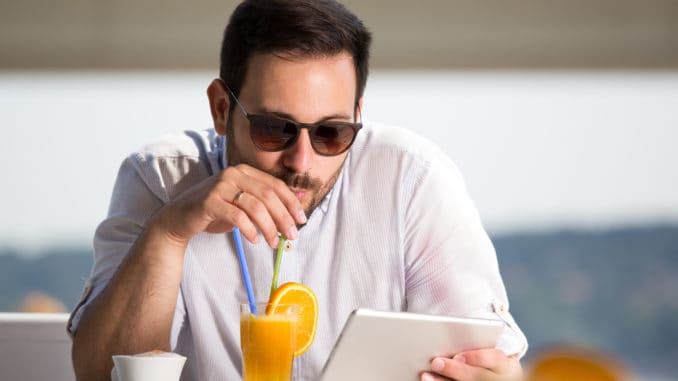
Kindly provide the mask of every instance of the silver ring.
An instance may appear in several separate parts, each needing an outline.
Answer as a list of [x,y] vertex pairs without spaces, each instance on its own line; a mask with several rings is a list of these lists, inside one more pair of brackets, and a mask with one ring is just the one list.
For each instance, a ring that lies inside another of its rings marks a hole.
[[240,199],[245,192],[246,191],[241,190],[237,192],[232,201],[232,204],[236,206],[237,206]]

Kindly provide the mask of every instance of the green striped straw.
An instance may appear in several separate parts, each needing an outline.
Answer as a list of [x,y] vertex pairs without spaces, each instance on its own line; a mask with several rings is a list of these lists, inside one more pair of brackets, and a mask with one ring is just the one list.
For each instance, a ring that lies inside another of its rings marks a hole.
[[273,275],[270,293],[269,298],[269,302],[274,292],[277,288],[278,278],[283,254],[285,246],[287,241],[285,236],[279,233],[279,241],[277,249]]

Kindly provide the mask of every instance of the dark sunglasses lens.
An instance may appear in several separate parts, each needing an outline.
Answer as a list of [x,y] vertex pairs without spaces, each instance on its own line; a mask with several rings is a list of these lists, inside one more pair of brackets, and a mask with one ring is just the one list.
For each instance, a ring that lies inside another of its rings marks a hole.
[[355,136],[355,131],[351,126],[342,124],[322,124],[317,126],[311,139],[314,147],[318,153],[325,155],[335,155],[343,152],[350,146]]
[[268,151],[276,151],[285,148],[290,141],[296,137],[297,133],[297,127],[292,123],[278,118],[254,115],[250,119],[250,134],[253,141],[260,149]]

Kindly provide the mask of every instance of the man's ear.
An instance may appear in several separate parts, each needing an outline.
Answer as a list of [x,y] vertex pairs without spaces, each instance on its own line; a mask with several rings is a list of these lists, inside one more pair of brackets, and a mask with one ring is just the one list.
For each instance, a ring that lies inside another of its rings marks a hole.
[[223,83],[220,79],[214,79],[207,88],[207,95],[209,100],[210,108],[215,130],[219,135],[225,135],[230,111],[230,99]]

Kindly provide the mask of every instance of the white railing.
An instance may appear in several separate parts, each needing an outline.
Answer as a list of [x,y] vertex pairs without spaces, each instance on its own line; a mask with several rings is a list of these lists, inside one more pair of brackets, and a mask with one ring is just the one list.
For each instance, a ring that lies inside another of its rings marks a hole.
[[7,313],[0,313],[0,381],[39,381],[43,380],[58,381],[71,381],[75,379],[71,361],[71,340],[67,333],[66,326],[69,314]]

